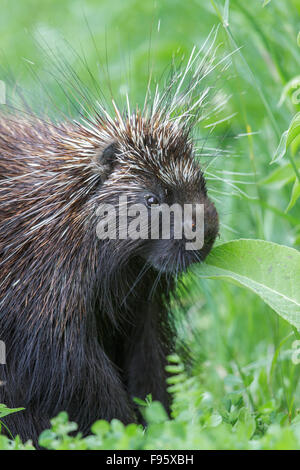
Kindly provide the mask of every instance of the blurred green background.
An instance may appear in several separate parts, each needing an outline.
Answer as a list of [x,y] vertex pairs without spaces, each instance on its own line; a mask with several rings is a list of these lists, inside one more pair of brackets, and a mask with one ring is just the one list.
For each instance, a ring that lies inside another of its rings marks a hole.
[[[273,182],[267,180],[273,171],[286,165],[286,157],[278,164],[269,165],[283,132],[287,129],[293,116],[300,108],[291,98],[292,92],[288,92],[283,102],[279,104],[284,87],[291,79],[299,74],[300,57],[297,36],[300,29],[300,0],[272,1],[264,6],[262,0],[219,2],[195,0],[182,1],[176,0],[151,1],[129,0],[67,0],[21,1],[1,0],[0,29],[0,46],[4,63],[8,65],[17,82],[38,100],[35,76],[46,77],[47,91],[58,96],[62,107],[66,107],[54,77],[45,71],[52,63],[40,51],[49,47],[55,56],[65,55],[88,86],[90,78],[84,63],[86,61],[105,93],[109,96],[109,80],[114,94],[122,103],[127,90],[133,103],[143,103],[150,69],[158,78],[171,63],[173,55],[188,57],[194,45],[201,46],[214,25],[220,21],[215,5],[223,17],[228,15],[226,27],[220,26],[218,41],[222,50],[228,53],[239,47],[239,51],[234,54],[232,66],[223,84],[224,90],[231,97],[226,110],[228,115],[234,113],[229,133],[227,123],[218,127],[214,142],[230,150],[231,157],[218,157],[214,163],[215,172],[223,179],[218,184],[212,180],[208,185],[219,209],[221,222],[221,241],[239,238],[260,238],[299,248],[300,218],[299,203],[286,213],[292,189],[292,178],[289,172]],[[293,365],[291,344],[295,339],[292,329],[256,296],[245,290],[217,281],[199,281],[195,275],[188,275],[186,279],[189,295],[182,294],[182,307],[174,307],[174,314],[185,315],[184,326],[179,326],[180,335],[189,343],[195,360],[194,373],[199,376],[204,389],[218,401],[227,393],[241,390],[250,409],[263,416],[267,413],[280,423],[284,423],[296,415],[300,407],[299,386],[300,365]],[[252,135],[239,138],[234,137],[251,130]],[[70,52],[72,48],[83,58],[84,62]],[[231,137],[223,140],[218,138],[228,132]]]

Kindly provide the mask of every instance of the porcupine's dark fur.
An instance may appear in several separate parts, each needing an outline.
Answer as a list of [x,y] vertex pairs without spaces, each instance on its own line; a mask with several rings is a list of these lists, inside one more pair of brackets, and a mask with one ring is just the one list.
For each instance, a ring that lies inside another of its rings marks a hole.
[[[161,105],[152,107],[151,113],[128,113],[122,117],[116,107],[116,118],[110,118],[105,112],[83,122],[51,123],[37,117],[3,116],[0,120],[0,338],[6,344],[7,356],[1,379],[6,383],[0,389],[0,401],[10,407],[24,406],[26,410],[7,417],[5,423],[13,434],[19,434],[23,440],[33,439],[36,444],[40,432],[49,426],[49,420],[61,410],[67,411],[70,418],[78,423],[80,432],[87,433],[94,420],[118,418],[126,424],[136,419],[132,396],[143,398],[149,393],[169,409],[165,370],[166,356],[173,348],[175,334],[167,305],[173,285],[172,276],[192,262],[203,259],[209,251],[218,231],[218,217],[214,207],[207,197],[203,175],[194,158],[189,126],[181,119],[171,119]],[[132,240],[101,241],[97,238],[95,210],[100,203],[116,204],[118,195],[126,193],[132,202],[140,202],[148,192],[161,195],[170,203],[200,202],[205,206],[205,245],[199,253],[186,252],[179,240],[136,241]]]

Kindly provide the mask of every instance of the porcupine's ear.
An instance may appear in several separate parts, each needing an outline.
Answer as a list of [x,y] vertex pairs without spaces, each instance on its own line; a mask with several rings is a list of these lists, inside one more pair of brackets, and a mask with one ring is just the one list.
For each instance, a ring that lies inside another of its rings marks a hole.
[[101,176],[102,181],[105,181],[112,171],[114,167],[116,161],[117,149],[117,144],[114,142],[103,148],[100,148],[95,152],[94,161],[97,171]]

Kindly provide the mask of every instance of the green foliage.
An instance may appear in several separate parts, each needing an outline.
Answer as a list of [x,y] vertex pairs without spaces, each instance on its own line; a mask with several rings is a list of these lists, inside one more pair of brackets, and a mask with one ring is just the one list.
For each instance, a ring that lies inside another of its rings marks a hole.
[[6,405],[2,404],[0,404],[0,419],[6,416],[19,411],[23,410],[25,408],[16,408],[12,409],[7,407]]
[[[30,442],[23,444],[18,436],[14,439],[10,439],[5,436],[0,434],[0,450],[33,450],[34,448]],[[9,409],[5,404],[0,404],[0,433],[3,427],[10,436],[10,430],[2,423],[1,418],[14,413],[18,412],[25,409],[21,408]]]
[[[297,113],[293,118],[288,129],[282,134],[279,145],[276,151],[273,161],[276,162],[280,160],[286,154],[288,147],[292,145],[299,136],[300,134],[300,113]],[[299,142],[297,142],[297,144],[296,151],[299,145]]]
[[[75,434],[77,427],[76,423],[69,422],[67,413],[62,412],[51,421],[51,429],[43,431],[38,442],[41,447],[52,450],[78,450],[105,449],[112,450],[135,449],[290,449],[298,449],[300,445],[300,420],[298,415],[288,425],[282,425],[284,418],[277,410],[274,403],[269,403],[259,410],[251,410],[244,399],[244,392],[251,386],[253,379],[252,374],[246,375],[242,379],[237,376],[229,375],[224,379],[230,391],[219,402],[215,401],[210,393],[204,391],[203,386],[199,377],[188,377],[181,362],[177,356],[173,355],[169,358],[170,362],[168,369],[172,373],[169,379],[169,389],[173,397],[172,414],[172,419],[168,419],[166,412],[160,403],[149,399],[140,406],[147,423],[145,431],[141,425],[131,424],[124,426],[119,420],[113,420],[109,423],[101,419],[93,424],[90,435],[84,438],[80,433]],[[0,440],[0,449],[33,449],[29,441],[23,446],[18,438],[13,441],[1,435]]]
[[[159,79],[176,51],[187,58],[194,44],[202,45],[213,25],[220,22],[219,49],[232,54],[231,77],[217,83],[231,97],[226,110],[232,117],[230,130],[226,121],[218,125],[213,135],[199,128],[199,148],[207,140],[211,148],[221,148],[214,158],[203,156],[201,161],[206,170],[209,191],[220,213],[222,245],[216,247],[204,266],[197,267],[184,276],[183,285],[178,287],[181,303],[172,305],[180,339],[189,345],[193,364],[186,370],[176,356],[170,358],[168,369],[170,374],[169,385],[173,398],[172,420],[168,420],[160,404],[150,399],[137,400],[148,424],[146,431],[134,423],[124,427],[119,421],[94,423],[89,437],[75,436],[76,425],[69,422],[65,412],[52,420],[52,429],[42,432],[39,444],[49,449],[171,449],[300,449],[300,365],[292,360],[299,334],[292,324],[299,328],[299,260],[300,232],[299,175],[300,169],[299,30],[300,1],[277,2],[268,0],[245,2],[239,0],[202,2],[195,0],[184,2],[169,0],[154,3],[135,0],[87,0],[83,9],[81,0],[12,2],[1,0],[1,45],[12,71],[29,90],[33,90],[36,101],[43,104],[33,74],[46,79],[36,42],[68,57],[81,78],[91,85],[85,64],[71,55],[69,46],[61,37],[66,38],[75,50],[81,51],[107,97],[112,93],[123,101],[128,90],[132,101],[142,104],[150,72]],[[60,100],[63,111],[69,112],[54,75],[47,73],[46,92]],[[0,436],[0,448],[31,448],[30,444]],[[238,285],[202,277],[234,280]],[[83,12],[89,24],[87,28]]]

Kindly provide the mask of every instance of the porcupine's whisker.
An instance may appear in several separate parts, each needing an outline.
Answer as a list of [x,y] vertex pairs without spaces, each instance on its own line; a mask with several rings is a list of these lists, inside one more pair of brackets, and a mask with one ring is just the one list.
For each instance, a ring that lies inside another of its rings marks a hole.
[[[195,46],[193,49],[191,53],[186,67],[178,84],[171,103],[170,107],[171,111],[173,111],[177,96],[184,82],[184,80],[187,74],[196,60],[202,52],[206,46],[206,45],[210,40],[211,35],[215,32],[213,40],[212,40],[208,50],[199,64],[198,67],[195,72],[195,75],[199,77],[198,73],[214,45],[217,36],[218,28],[213,27],[208,36],[206,40],[199,51],[194,58],[193,58],[195,50]],[[199,83],[198,81],[197,84]]]
[[[225,60],[228,60],[231,55],[237,51],[233,51],[233,52],[229,54],[224,57],[216,64],[205,74],[198,79],[200,80],[192,85],[192,89],[196,88],[199,84],[201,80],[202,80]],[[225,106],[229,98],[225,97],[217,106],[214,107],[214,113]],[[209,113],[197,117],[197,121],[206,119],[211,115],[211,111],[207,112]],[[195,104],[192,104],[185,112],[185,114],[189,114],[189,110],[193,108]],[[180,122],[180,116],[179,114],[178,119]],[[191,88],[188,92],[189,93],[191,92]],[[209,87],[207,90],[209,91]]]
[[220,222],[220,226],[223,227],[229,231],[235,234],[235,235],[239,235],[240,233],[239,231],[231,227],[223,222]]
[[[168,111],[166,117],[170,117],[175,108],[179,105],[182,98],[180,100],[176,99],[180,89],[184,82],[186,77],[192,66],[202,51],[202,49],[193,57],[195,50],[194,48],[189,59],[188,64],[183,72],[181,72],[174,74],[170,82],[170,87],[177,82],[177,87],[171,102],[168,107]],[[210,51],[213,46],[215,39],[214,39],[209,49],[200,63],[194,73],[194,76],[197,76],[197,80],[193,80],[192,84],[188,85],[186,92],[184,93],[185,99],[190,95],[204,77],[200,75],[199,70],[202,66],[206,59]],[[164,100],[167,100],[167,94],[170,92],[168,87],[158,102],[157,99],[157,93],[155,94],[155,98],[154,100],[155,104],[154,109],[156,112],[157,105],[162,104]],[[188,114],[188,108],[184,114],[184,115]],[[178,122],[180,119],[180,114],[178,117]]]
[[251,177],[256,175],[256,173],[252,172],[240,172],[236,171],[222,170],[215,169],[215,173],[221,173],[223,175],[243,176],[247,176]]
[[221,196],[225,196],[229,197],[233,195],[233,194],[240,195],[237,193],[233,192],[229,192],[218,190],[214,188],[210,188],[209,191],[210,195],[211,193],[216,194],[217,194]]
[[[91,116],[90,114],[84,106],[82,102],[79,107],[75,104],[79,102],[79,100],[71,100],[71,96],[76,97],[74,93],[74,86],[72,87],[67,82],[66,87],[69,88],[69,93],[67,93],[66,88],[63,87],[61,83],[57,78],[57,76],[50,71],[49,74],[55,81],[65,97],[75,110],[80,117],[82,115],[80,108],[84,109],[87,114]],[[61,117],[67,121],[71,121],[68,115],[62,111],[62,109],[58,107],[43,82],[41,82],[37,74],[33,68],[29,67],[28,69],[37,82],[39,82],[42,87],[43,91],[50,101],[55,109]],[[87,99],[83,95],[82,98]],[[62,72],[59,68],[59,72],[62,73]]]
[[122,307],[125,303],[128,297],[134,290],[134,289],[138,283],[139,283],[146,273],[151,267],[152,266],[148,263],[146,261],[139,273],[131,287],[126,295],[123,299],[121,303],[121,305]]
[[[212,155],[213,156],[217,153],[215,152],[231,155],[231,151],[230,150],[216,147],[207,147],[205,144],[205,151],[208,152],[212,152],[211,156]],[[203,145],[200,147],[194,146],[195,152],[200,151],[202,152],[201,155],[203,154]],[[205,139],[206,138],[202,139],[205,140]]]
[[166,268],[169,260],[165,260],[158,272],[152,287],[148,297],[148,300],[152,299],[152,297],[154,294],[161,278],[161,277],[165,271]]
[[[254,181],[250,181],[231,179],[225,178],[221,180],[225,183],[229,183],[245,185],[252,185],[256,183]],[[206,177],[206,178],[209,182],[209,180],[215,181],[218,180],[219,182],[221,177],[217,176],[219,175],[209,174],[211,175]]]
[[[51,60],[51,65],[56,71],[53,78],[57,80],[57,76],[63,78],[66,85],[69,85],[69,90],[72,91],[72,87],[86,103],[90,107],[96,112],[96,108],[92,105],[96,101],[96,97],[93,93],[92,90],[87,88],[67,59],[62,55],[57,55],[45,41],[40,36],[40,41],[44,43],[44,49],[39,43],[39,46],[45,54],[43,55]],[[68,46],[69,50],[71,50],[74,56],[82,63],[86,65],[81,56],[77,53],[69,42],[65,41]],[[100,87],[96,85],[96,87],[98,94],[104,101],[107,104],[104,94],[101,91]],[[98,84],[88,66],[88,72],[93,81],[94,85]],[[81,106],[82,102],[74,94],[75,101]]]
[[[243,191],[233,182],[227,179],[224,179],[220,177],[217,175],[212,174],[208,172],[206,172],[207,178],[211,178],[213,180],[219,181],[223,183],[225,182],[229,186],[233,188],[240,194],[248,198],[251,198],[251,196],[250,196]],[[247,182],[246,182],[245,184],[251,184]]]
[[210,195],[210,198],[214,203],[221,204],[223,200],[218,198],[214,195]]
[[[206,165],[205,170],[205,175],[207,171],[207,170],[211,165],[212,167],[212,165],[218,156],[218,149],[216,149],[216,154],[208,164]],[[222,143],[226,137],[227,133],[225,133],[222,138],[220,144],[222,144]],[[204,141],[203,147],[205,146],[205,142]]]

